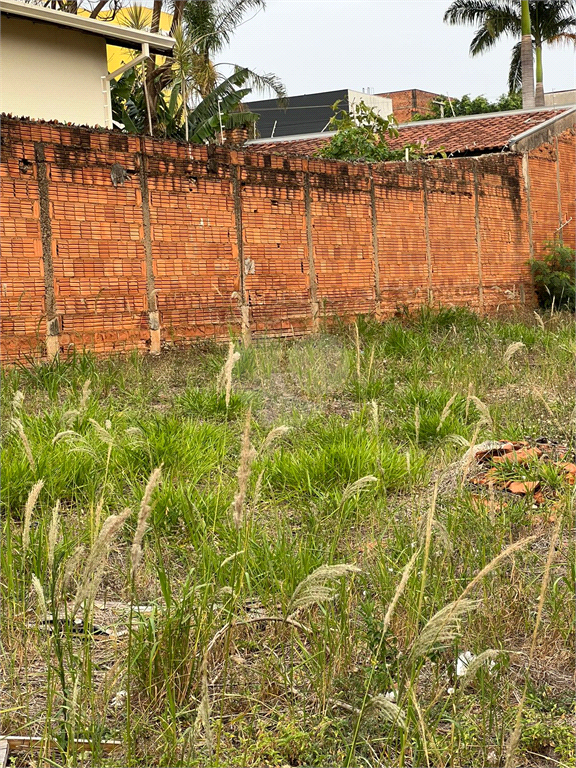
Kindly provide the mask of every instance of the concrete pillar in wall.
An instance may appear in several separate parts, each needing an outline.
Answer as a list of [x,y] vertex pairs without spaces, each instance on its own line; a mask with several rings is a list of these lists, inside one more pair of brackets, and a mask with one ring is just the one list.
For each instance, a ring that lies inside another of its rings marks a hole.
[[143,242],[145,253],[147,300],[148,319],[150,332],[150,354],[159,355],[161,351],[161,333],[160,320],[154,276],[152,242],[150,210],[150,200],[147,171],[147,161],[144,149],[144,139],[141,139],[141,151],[138,155],[142,205],[143,229],[144,233]]
[[45,157],[44,145],[40,142],[34,145],[37,170],[37,180],[39,192],[40,223],[44,274],[45,307],[46,311],[46,353],[49,360],[54,359],[59,354],[60,346],[60,323],[56,303],[53,264],[53,248],[50,210],[49,187],[47,167]]

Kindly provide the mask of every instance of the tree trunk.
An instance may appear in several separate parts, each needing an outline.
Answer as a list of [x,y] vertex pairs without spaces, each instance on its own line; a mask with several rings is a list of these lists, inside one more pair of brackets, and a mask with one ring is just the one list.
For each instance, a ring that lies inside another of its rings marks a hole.
[[174,0],[174,12],[170,32],[171,35],[173,35],[175,31],[181,23],[182,19],[184,5],[186,0]]
[[160,27],[161,15],[163,0],[154,0],[153,5],[152,18],[150,31],[153,33],[158,33]]
[[522,0],[522,30],[521,53],[522,83],[522,101],[523,109],[529,109],[535,107],[533,56],[532,33],[529,4],[528,0]]
[[536,77],[535,100],[535,107],[545,107],[545,101],[543,83],[542,51],[542,46],[537,44],[535,49],[536,57]]

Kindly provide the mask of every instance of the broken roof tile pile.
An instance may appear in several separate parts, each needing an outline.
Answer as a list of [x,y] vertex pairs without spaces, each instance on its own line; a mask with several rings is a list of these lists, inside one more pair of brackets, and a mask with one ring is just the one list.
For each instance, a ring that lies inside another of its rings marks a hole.
[[[499,115],[475,116],[468,119],[457,118],[445,120],[416,122],[399,126],[399,137],[389,139],[389,146],[393,149],[400,149],[407,144],[426,143],[426,150],[432,153],[445,151],[449,156],[474,152],[500,151],[506,148],[512,138],[558,115],[564,108],[525,113],[521,111]],[[276,154],[309,156],[314,154],[331,139],[329,135],[282,141],[247,144],[254,151]]]
[[497,491],[505,498],[530,497],[535,505],[540,506],[557,500],[557,488],[553,480],[556,476],[560,483],[564,482],[574,486],[576,474],[575,456],[566,446],[540,437],[532,446],[526,441],[496,441],[476,446],[468,482],[479,490],[486,489],[492,492]]

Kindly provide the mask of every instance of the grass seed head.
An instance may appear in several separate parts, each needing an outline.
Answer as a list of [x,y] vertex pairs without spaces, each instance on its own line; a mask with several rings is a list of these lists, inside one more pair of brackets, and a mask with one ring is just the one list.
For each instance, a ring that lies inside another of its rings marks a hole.
[[58,540],[60,528],[60,518],[59,514],[60,506],[60,502],[58,499],[52,511],[52,515],[48,538],[48,566],[50,571],[52,571],[54,560],[55,548]]
[[240,527],[244,519],[245,511],[245,503],[251,471],[252,464],[257,454],[250,441],[251,415],[251,409],[249,409],[247,415],[243,432],[241,444],[240,460],[237,472],[238,484],[238,490],[234,498],[233,505],[233,520],[236,527]]
[[84,601],[89,601],[96,593],[106,565],[108,555],[111,545],[132,513],[127,507],[122,513],[110,516],[106,519],[86,561],[72,608],[72,615],[74,616]]
[[219,375],[217,382],[217,389],[220,394],[224,389],[226,408],[228,408],[230,403],[232,384],[232,372],[235,364],[240,358],[240,354],[234,351],[234,343],[230,342],[226,361]]
[[26,553],[30,542],[30,532],[32,513],[37,502],[40,493],[44,485],[44,480],[39,480],[32,488],[28,496],[25,507],[24,520],[22,536],[22,545],[23,553]]
[[80,412],[84,411],[87,405],[91,392],[91,380],[87,379],[84,383],[82,390],[78,408]]
[[12,429],[18,433],[24,449],[27,458],[32,471],[36,471],[36,464],[30,444],[23,427],[22,421],[18,418],[13,417],[10,422]]
[[148,519],[151,512],[151,507],[150,503],[153,492],[160,482],[162,471],[161,467],[157,467],[152,473],[147,483],[140,507],[137,525],[131,549],[131,564],[133,573],[135,573],[142,558],[142,543],[147,527]]
[[371,699],[368,706],[375,711],[383,719],[397,726],[403,730],[406,726],[406,716],[403,710],[395,703],[388,698],[383,694],[378,694]]
[[47,615],[48,615],[45,597],[43,588],[39,580],[36,575],[32,575],[31,579],[33,588],[37,598],[38,613],[43,621],[47,621]]
[[527,347],[524,343],[520,341],[516,341],[518,342],[511,343],[507,348],[504,354],[504,362],[508,363],[515,354],[521,349]]
[[435,614],[426,624],[414,642],[411,653],[413,658],[425,656],[432,650],[439,646],[446,647],[454,641],[459,633],[462,619],[478,606],[478,601],[465,599],[455,601],[447,605]]
[[288,607],[289,618],[293,618],[297,612],[314,605],[334,599],[337,593],[333,583],[342,577],[351,573],[358,573],[362,569],[349,564],[338,564],[336,565],[322,565],[300,582],[294,591]]
[[17,414],[21,411],[24,399],[24,395],[22,391],[17,390],[14,395],[12,402],[12,409],[15,414]]

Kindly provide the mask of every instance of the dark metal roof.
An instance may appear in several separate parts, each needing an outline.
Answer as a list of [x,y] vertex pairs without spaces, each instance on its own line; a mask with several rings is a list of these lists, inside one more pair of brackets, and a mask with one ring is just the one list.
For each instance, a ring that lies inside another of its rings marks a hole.
[[348,89],[297,96],[290,98],[286,108],[278,107],[278,99],[270,99],[247,102],[246,106],[253,112],[261,116],[256,126],[261,138],[279,137],[299,134],[318,133],[324,130],[333,114],[332,105],[337,101],[341,101],[341,108],[348,110]]

